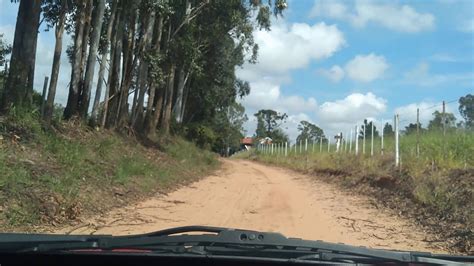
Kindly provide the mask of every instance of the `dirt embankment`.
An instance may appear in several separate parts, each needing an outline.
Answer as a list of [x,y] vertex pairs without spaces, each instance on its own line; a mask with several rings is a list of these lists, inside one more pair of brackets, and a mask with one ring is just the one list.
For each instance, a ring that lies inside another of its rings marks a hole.
[[441,245],[429,241],[430,237],[423,229],[401,218],[388,209],[375,207],[367,197],[348,194],[336,186],[292,171],[247,161],[224,160],[223,169],[213,175],[168,194],[158,194],[143,202],[116,209],[106,214],[93,217],[74,226],[70,226],[54,232],[60,233],[83,234],[82,233],[123,235],[148,232],[176,226],[193,225],[207,225],[281,232],[287,236],[314,239],[380,248],[440,252],[446,252]]

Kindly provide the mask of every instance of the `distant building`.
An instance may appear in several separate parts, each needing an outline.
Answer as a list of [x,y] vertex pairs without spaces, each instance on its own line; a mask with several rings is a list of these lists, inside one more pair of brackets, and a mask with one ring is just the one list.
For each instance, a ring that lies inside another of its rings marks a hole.
[[254,139],[251,137],[246,137],[242,139],[241,138],[240,145],[241,143],[240,147],[241,145],[241,150],[250,150],[251,148],[254,144]]
[[263,145],[271,144],[272,143],[272,139],[269,137],[264,137],[266,138],[261,138],[259,141],[260,144]]

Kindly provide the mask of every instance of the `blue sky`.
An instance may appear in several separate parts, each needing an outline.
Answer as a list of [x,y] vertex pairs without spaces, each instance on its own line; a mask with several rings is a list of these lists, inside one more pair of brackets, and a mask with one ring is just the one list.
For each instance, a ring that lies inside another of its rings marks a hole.
[[[242,101],[247,108],[249,116],[262,105],[291,114],[286,126],[293,139],[297,134],[296,126],[300,120],[307,119],[319,125],[330,134],[340,131],[346,132],[366,117],[379,123],[392,120],[394,113],[399,113],[401,121],[405,124],[416,120],[416,108],[420,108],[422,124],[426,125],[433,111],[441,109],[441,101],[451,101],[469,93],[474,93],[474,2],[449,0],[439,1],[309,1],[293,0],[288,2],[288,8],[283,19],[274,20],[272,33],[256,32],[256,38],[262,51],[259,60],[261,66],[246,66],[237,72],[241,78],[249,80],[252,86],[252,94]],[[447,104],[447,109],[457,115],[457,102]],[[250,120],[247,126],[249,134],[253,133],[255,121]],[[283,70],[278,64],[285,64],[289,61],[293,66]],[[263,49],[271,49],[270,54]]]
[[[474,1],[440,0],[424,1],[382,1],[290,0],[283,18],[274,19],[271,32],[257,31],[253,34],[260,47],[259,63],[255,65],[245,65],[237,71],[238,77],[251,82],[251,94],[241,101],[245,106],[250,119],[246,125],[247,135],[253,135],[256,124],[253,115],[258,109],[269,108],[288,113],[289,119],[284,127],[293,140],[297,134],[296,125],[302,120],[307,120],[319,125],[330,135],[340,131],[347,132],[366,117],[377,122],[390,121],[395,113],[399,113],[403,123],[413,122],[416,116],[416,108],[421,108],[421,123],[426,125],[433,111],[440,110],[442,100],[451,101],[469,93],[474,93]],[[35,78],[35,88],[40,90],[45,75],[49,76],[54,48],[54,32],[41,32],[39,37]],[[12,43],[18,5],[6,0],[0,0],[0,32]],[[67,84],[71,70],[67,59],[63,55],[57,99],[64,104],[67,96]],[[447,104],[447,109],[457,115],[457,102]],[[70,36],[66,36],[65,43],[70,42]]]

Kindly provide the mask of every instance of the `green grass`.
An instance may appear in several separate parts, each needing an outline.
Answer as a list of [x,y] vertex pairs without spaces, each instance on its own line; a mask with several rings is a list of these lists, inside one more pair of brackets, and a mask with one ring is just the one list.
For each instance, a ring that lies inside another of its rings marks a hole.
[[[22,112],[18,111],[0,120],[0,134],[3,138],[0,143],[0,228],[15,230],[27,230],[32,226],[53,220],[57,222],[66,221],[68,212],[79,204],[86,214],[115,204],[115,191],[125,191],[132,193],[134,198],[146,195],[157,190],[169,189],[181,183],[194,180],[216,168],[218,164],[215,154],[200,149],[193,144],[177,137],[170,137],[162,141],[163,151],[141,145],[137,140],[127,138],[108,131],[98,132],[81,125],[71,124],[64,124],[52,131],[43,130],[36,112]],[[13,141],[14,135],[18,135],[21,139]]]

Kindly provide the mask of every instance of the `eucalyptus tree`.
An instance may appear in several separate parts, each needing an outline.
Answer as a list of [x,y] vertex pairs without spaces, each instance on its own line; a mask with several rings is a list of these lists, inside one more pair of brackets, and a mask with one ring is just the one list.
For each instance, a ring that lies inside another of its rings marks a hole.
[[20,1],[15,29],[14,39],[12,49],[10,63],[10,69],[3,92],[2,99],[0,106],[0,112],[6,112],[12,105],[24,107],[28,107],[32,102],[33,85],[35,68],[36,50],[42,0],[31,0],[29,1]]

